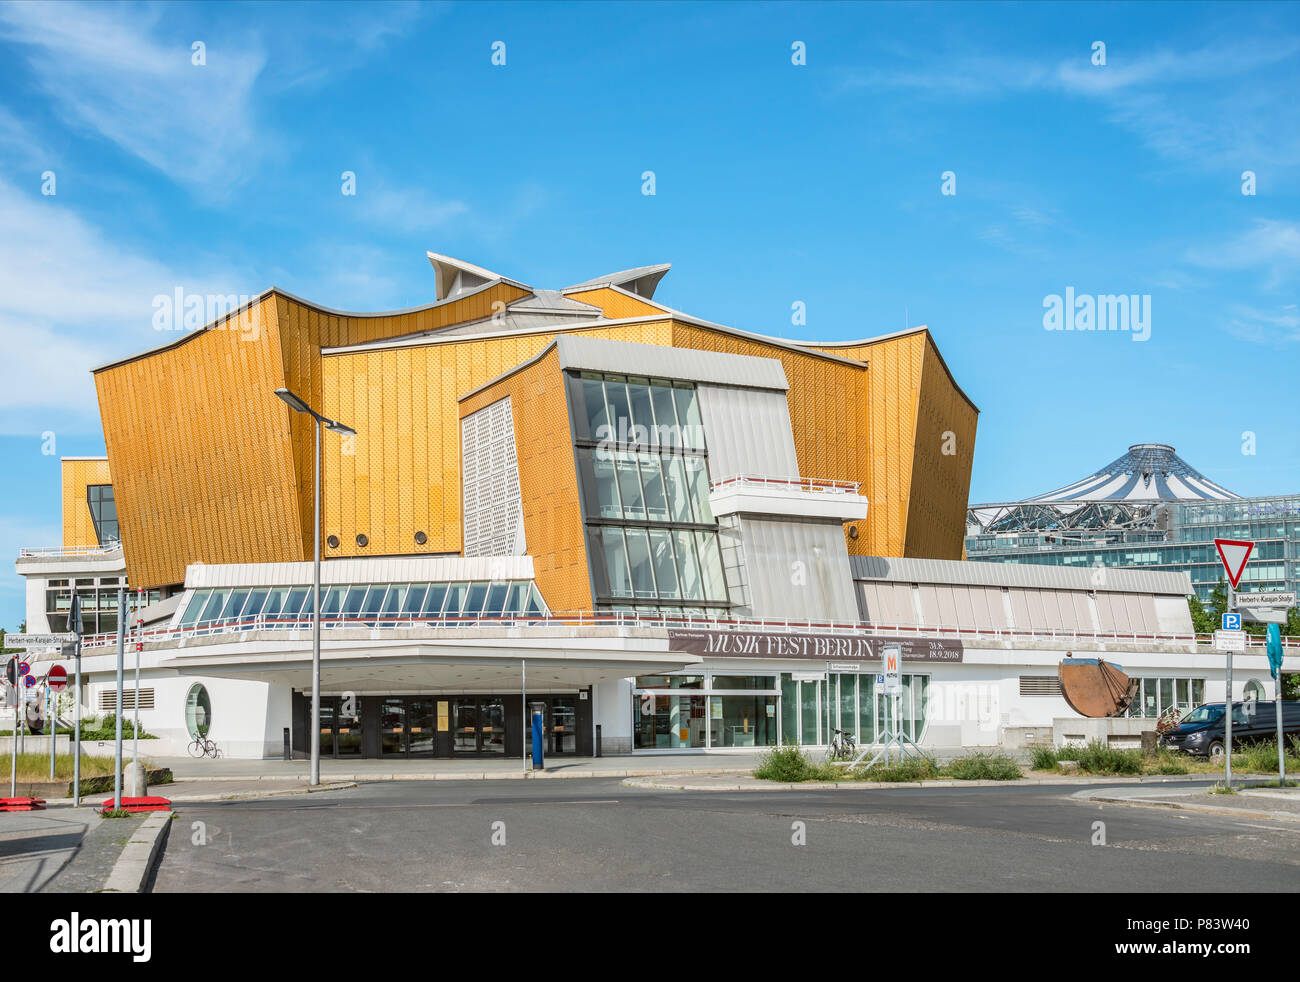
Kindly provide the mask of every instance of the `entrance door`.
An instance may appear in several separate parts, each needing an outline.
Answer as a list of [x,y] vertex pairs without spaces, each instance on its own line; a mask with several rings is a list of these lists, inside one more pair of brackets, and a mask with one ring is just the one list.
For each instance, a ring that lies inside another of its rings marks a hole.
[[399,697],[383,699],[380,709],[380,756],[406,755],[407,750],[407,710],[405,700]]
[[505,756],[505,709],[503,700],[497,696],[477,697],[465,696],[453,701],[453,754]]
[[[363,756],[363,724],[361,716],[360,698],[353,697],[339,701],[335,719],[336,757]],[[345,712],[349,703],[353,704],[351,713]]]
[[415,698],[407,701],[406,712],[407,716],[408,754],[413,757],[433,757],[435,752],[436,728],[436,700],[425,698]]
[[550,701],[549,723],[551,739],[546,749],[548,753],[559,755],[571,755],[576,753],[577,728],[576,709],[576,700],[572,697],[553,697]]

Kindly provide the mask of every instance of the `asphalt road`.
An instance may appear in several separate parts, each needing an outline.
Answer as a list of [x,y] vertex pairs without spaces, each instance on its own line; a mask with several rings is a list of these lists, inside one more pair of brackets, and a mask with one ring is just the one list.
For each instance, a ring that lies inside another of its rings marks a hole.
[[[655,792],[624,787],[617,779],[573,782],[389,782],[329,793],[235,802],[180,804],[154,884],[155,892],[188,891],[734,891],[1182,891],[1295,891],[1300,888],[1300,824],[1081,802],[1070,797],[1073,788],[982,788],[726,793]],[[1097,821],[1104,822],[1105,845],[1093,845]],[[806,844],[796,844],[800,822]]]

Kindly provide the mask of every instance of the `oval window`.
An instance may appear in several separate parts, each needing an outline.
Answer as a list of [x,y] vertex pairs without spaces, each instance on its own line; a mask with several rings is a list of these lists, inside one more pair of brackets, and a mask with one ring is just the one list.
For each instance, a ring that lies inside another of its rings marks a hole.
[[197,683],[192,686],[187,695],[185,717],[188,731],[192,739],[206,738],[210,727],[211,711],[209,696],[205,687]]

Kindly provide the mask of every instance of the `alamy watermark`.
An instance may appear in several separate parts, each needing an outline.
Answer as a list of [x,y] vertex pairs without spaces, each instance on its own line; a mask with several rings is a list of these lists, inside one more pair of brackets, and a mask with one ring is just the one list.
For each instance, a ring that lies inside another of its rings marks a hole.
[[1065,295],[1051,294],[1044,297],[1042,305],[1046,312],[1043,317],[1043,328],[1048,331],[1130,331],[1132,341],[1146,341],[1150,338],[1152,319],[1152,295],[1101,295],[1077,294],[1072,286],[1066,288]]
[[[197,331],[208,325],[238,332],[245,341],[256,341],[260,336],[260,324],[252,315],[253,296],[232,294],[226,295],[188,293],[178,285],[171,294],[157,294],[152,301],[153,312],[152,323],[156,331]],[[219,319],[224,319],[220,325],[214,324]]]

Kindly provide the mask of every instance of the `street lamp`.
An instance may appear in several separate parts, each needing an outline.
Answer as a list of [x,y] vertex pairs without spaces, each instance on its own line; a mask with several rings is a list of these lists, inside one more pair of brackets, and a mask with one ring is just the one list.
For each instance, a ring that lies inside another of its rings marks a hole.
[[321,435],[322,427],[345,436],[356,436],[356,431],[345,425],[325,417],[311,409],[302,399],[284,387],[274,391],[292,410],[311,416],[315,422],[314,479],[315,520],[314,527],[313,624],[312,659],[312,701],[310,750],[310,786],[320,785],[320,684],[321,530],[322,499],[321,494]]

